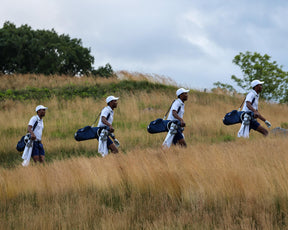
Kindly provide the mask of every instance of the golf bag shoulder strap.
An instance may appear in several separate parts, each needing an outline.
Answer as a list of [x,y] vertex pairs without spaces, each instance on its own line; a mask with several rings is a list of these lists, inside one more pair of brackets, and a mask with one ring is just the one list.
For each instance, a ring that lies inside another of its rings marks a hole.
[[238,110],[240,111],[245,101],[247,96],[246,96],[242,102]]
[[37,119],[33,126],[32,131],[34,131],[38,124],[38,120]]
[[97,116],[95,120],[91,126],[92,127],[94,127],[94,125],[97,121],[100,116],[101,112],[97,115]]
[[[94,127],[94,125],[97,121],[100,116],[102,111],[101,109],[101,112],[100,112],[91,126]],[[109,113],[106,119],[108,120],[111,114],[112,113]]]
[[[244,103],[246,99],[247,95],[246,96],[242,102],[238,110],[241,110],[242,106]],[[253,104],[254,103],[256,98],[254,97],[251,103],[252,106]]]
[[177,99],[173,100],[173,101],[170,106],[168,110],[164,116],[163,119],[164,121],[166,118],[166,117],[168,114],[173,104],[176,100]]
[[[170,106],[168,110],[164,116],[163,120],[165,120],[165,119],[171,108],[173,104],[177,99],[173,100],[173,101]],[[181,108],[181,106],[179,106],[179,108],[177,110],[177,114],[180,112]]]

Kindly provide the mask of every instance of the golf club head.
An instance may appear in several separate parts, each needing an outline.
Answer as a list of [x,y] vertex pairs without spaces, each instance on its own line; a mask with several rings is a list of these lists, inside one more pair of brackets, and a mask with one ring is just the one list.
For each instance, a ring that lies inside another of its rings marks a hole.
[[120,142],[116,139],[114,139],[114,143],[117,148],[120,146]]

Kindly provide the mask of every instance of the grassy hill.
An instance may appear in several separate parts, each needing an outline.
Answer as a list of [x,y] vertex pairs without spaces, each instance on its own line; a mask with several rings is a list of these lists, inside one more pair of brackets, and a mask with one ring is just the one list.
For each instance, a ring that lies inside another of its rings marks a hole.
[[[288,208],[287,197],[288,185],[286,177],[288,171],[287,156],[287,137],[271,135],[266,138],[252,131],[249,140],[236,138],[240,125],[228,127],[223,125],[222,118],[226,112],[238,108],[244,97],[240,95],[233,96],[217,93],[207,93],[191,90],[185,106],[184,119],[187,125],[184,132],[188,147],[184,149],[174,147],[164,151],[161,146],[166,134],[150,134],[145,130],[150,121],[163,116],[176,96],[175,92],[178,86],[169,79],[125,72],[121,72],[121,79],[100,79],[86,78],[50,77],[29,75],[4,77],[0,89],[0,133],[0,229],[161,229],[285,229],[288,223],[287,216]],[[114,117],[115,134],[121,145],[119,154],[101,158],[97,152],[98,141],[94,140],[76,142],[73,137],[76,130],[93,123],[100,110],[105,106],[105,98],[111,94],[120,97]],[[28,122],[37,104],[43,104],[49,108],[44,119],[45,126],[43,138],[47,162],[44,166],[32,164],[26,168],[21,167],[21,157],[15,148],[17,141],[26,131]],[[274,127],[287,124],[288,105],[271,104],[260,101],[260,110]]]

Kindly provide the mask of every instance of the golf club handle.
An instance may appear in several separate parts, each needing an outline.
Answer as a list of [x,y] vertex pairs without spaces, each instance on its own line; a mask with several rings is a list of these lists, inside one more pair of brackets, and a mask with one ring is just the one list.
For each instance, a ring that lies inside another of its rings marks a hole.
[[109,132],[109,136],[113,139],[115,139],[115,134]]
[[120,146],[120,142],[115,138],[115,134],[113,133],[109,133],[109,136],[113,139],[114,143],[116,146],[117,147],[119,147]]
[[120,143],[115,137],[114,142],[115,146],[118,148],[120,145]]

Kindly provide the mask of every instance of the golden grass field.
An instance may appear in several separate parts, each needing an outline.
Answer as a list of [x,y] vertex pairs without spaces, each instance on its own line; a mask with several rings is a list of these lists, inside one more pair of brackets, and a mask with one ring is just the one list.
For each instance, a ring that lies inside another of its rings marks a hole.
[[[188,147],[184,149],[177,147],[164,150],[161,146],[166,134],[150,134],[145,130],[150,121],[164,116],[176,94],[152,91],[135,93],[125,92],[114,96],[120,96],[118,107],[115,111],[114,118],[115,135],[121,144],[119,154],[102,158],[96,153],[98,142],[94,140],[76,142],[73,136],[76,130],[87,125],[91,125],[100,111],[105,105],[105,98],[62,100],[55,98],[44,101],[1,101],[0,122],[0,155],[14,154],[19,155],[19,164],[9,167],[0,166],[0,229],[288,229],[288,184],[287,180],[288,164],[287,136],[271,135],[265,138],[255,131],[251,131],[249,140],[236,138],[240,125],[224,126],[221,119],[227,111],[238,108],[242,101],[242,96],[231,96],[191,91],[185,106],[184,119],[187,126],[184,131]],[[21,158],[15,148],[18,139],[25,133],[29,119],[33,116],[36,105],[41,103],[48,107],[44,123],[43,143],[48,161],[45,165],[36,165],[32,162],[28,167],[21,167]],[[260,101],[260,111],[272,124],[273,128],[287,122],[288,105],[271,104]],[[35,81],[44,87],[66,84],[55,76],[50,78],[41,76],[40,81],[34,76],[23,76],[23,87],[31,86]],[[72,84],[87,84],[83,80],[95,84],[94,80],[86,79],[76,79]],[[103,84],[120,81],[116,79],[106,79]],[[13,88],[12,83],[7,84],[5,89]],[[66,157],[70,151],[72,156]]]

